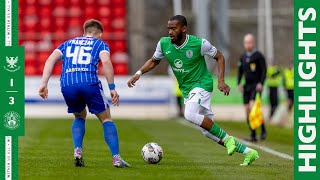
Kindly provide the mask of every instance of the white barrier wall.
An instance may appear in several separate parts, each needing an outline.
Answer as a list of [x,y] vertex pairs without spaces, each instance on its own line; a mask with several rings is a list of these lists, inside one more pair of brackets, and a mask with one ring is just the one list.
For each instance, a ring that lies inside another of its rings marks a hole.
[[[130,77],[128,76],[119,76],[115,78],[116,89],[121,98],[121,103],[130,104],[140,104],[138,103],[147,104],[169,104],[171,98],[173,90],[173,80],[166,76],[142,76],[134,88],[128,88],[127,83]],[[59,77],[57,76],[51,77],[48,85],[49,93],[49,97],[47,101],[43,101],[38,95],[38,88],[40,84],[41,77],[37,76],[29,76],[25,78],[25,100],[27,104],[34,103],[49,103],[53,104],[58,103],[64,103],[62,93],[61,95]],[[109,97],[109,91],[107,81],[100,77],[106,96]]]
[[[111,108],[113,116],[117,118],[131,118],[138,119],[142,118],[165,119],[173,116],[176,111],[174,104],[175,98],[173,98],[173,80],[167,76],[142,76],[134,88],[128,88],[127,83],[129,76],[119,76],[115,78],[116,89],[120,96],[120,106]],[[38,92],[39,84],[40,86],[41,77],[37,76],[29,76],[25,78],[25,91],[26,113],[26,117],[37,117],[41,118],[45,117],[49,118],[62,117],[73,117],[67,114],[67,107],[64,102],[60,87],[59,76],[51,77],[48,85],[49,93],[49,97],[45,101],[39,97]],[[100,77],[105,93],[108,98],[110,97],[107,81]]]

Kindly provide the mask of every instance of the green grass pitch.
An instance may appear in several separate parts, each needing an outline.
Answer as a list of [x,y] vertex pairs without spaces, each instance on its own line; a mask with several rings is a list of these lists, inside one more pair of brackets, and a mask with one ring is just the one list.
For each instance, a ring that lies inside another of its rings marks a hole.
[[[120,152],[122,157],[131,164],[132,168],[122,169],[117,169],[113,167],[110,153],[108,148],[104,141],[103,136],[102,128],[98,120],[88,120],[86,123],[86,133],[84,141],[84,155],[86,167],[80,168],[73,166],[73,147],[71,135],[71,128],[72,120],[44,120],[26,119],[26,136],[19,138],[19,179],[238,179],[260,179],[293,179],[293,161],[280,158],[259,150],[260,158],[250,166],[246,167],[240,167],[239,165],[243,160],[243,155],[236,153],[231,157],[227,155],[226,149],[203,136],[200,131],[189,126],[184,125],[175,120],[160,121],[151,121],[143,120],[139,121],[127,120],[122,120],[116,121],[120,140]],[[278,151],[293,155],[293,134],[291,129],[284,129],[273,127],[268,127],[269,133],[268,139],[262,144]],[[154,141],[161,145],[164,151],[164,157],[160,163],[155,165],[151,165],[144,162],[141,156],[141,149],[146,143]],[[247,128],[244,123],[228,122],[219,122],[220,127],[224,128],[228,133],[236,136],[242,138],[247,135]]]

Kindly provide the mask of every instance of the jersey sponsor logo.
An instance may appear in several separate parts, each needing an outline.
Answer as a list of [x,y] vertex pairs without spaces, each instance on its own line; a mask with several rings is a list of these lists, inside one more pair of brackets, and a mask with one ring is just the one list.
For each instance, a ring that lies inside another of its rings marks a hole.
[[177,72],[184,73],[189,73],[190,71],[189,70],[181,69],[176,68],[172,67],[173,70]]
[[188,50],[186,51],[186,55],[188,58],[192,58],[193,56],[193,51],[192,50]]
[[10,111],[6,113],[3,118],[4,118],[3,125],[8,129],[12,130],[17,129],[20,125],[20,116],[17,112],[13,111]]
[[168,54],[172,52],[170,51],[166,51],[167,52],[165,52],[167,56]]
[[183,64],[182,60],[178,59],[176,59],[175,61],[174,59],[174,64],[177,68],[181,68],[183,65]]
[[66,71],[66,73],[74,72],[79,71],[86,72],[84,71],[89,71],[89,69],[87,68],[68,68]]
[[6,60],[7,64],[8,65],[4,66],[4,69],[8,71],[9,72],[14,72],[20,69],[22,67],[18,66],[17,67],[18,60],[18,56],[14,57],[10,57],[6,56]]

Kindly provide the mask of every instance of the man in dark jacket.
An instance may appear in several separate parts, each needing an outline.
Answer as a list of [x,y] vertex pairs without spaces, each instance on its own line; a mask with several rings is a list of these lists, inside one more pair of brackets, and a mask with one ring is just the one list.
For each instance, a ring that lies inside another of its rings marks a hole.
[[[244,44],[245,52],[241,55],[238,67],[238,87],[239,91],[243,93],[243,101],[246,113],[247,120],[251,133],[247,140],[255,142],[257,141],[256,136],[256,131],[252,129],[249,124],[249,115],[255,99],[257,92],[261,94],[266,76],[266,62],[264,56],[260,52],[256,50],[255,45],[255,39],[252,34],[248,34],[244,36]],[[260,138],[262,140],[266,139],[267,132],[263,123],[261,127],[262,131]],[[246,77],[245,78],[245,83],[243,86],[241,83],[242,76]]]

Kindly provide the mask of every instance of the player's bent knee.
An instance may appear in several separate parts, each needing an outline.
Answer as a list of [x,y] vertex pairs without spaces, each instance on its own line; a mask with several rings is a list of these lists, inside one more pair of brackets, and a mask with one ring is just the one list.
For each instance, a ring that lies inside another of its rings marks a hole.
[[102,124],[103,123],[108,121],[112,121],[112,119],[110,114],[110,110],[108,109],[104,111],[97,114],[95,115],[98,117]]
[[204,116],[199,114],[195,112],[189,111],[185,111],[184,115],[185,119],[194,124],[200,126],[202,124],[203,118]]

